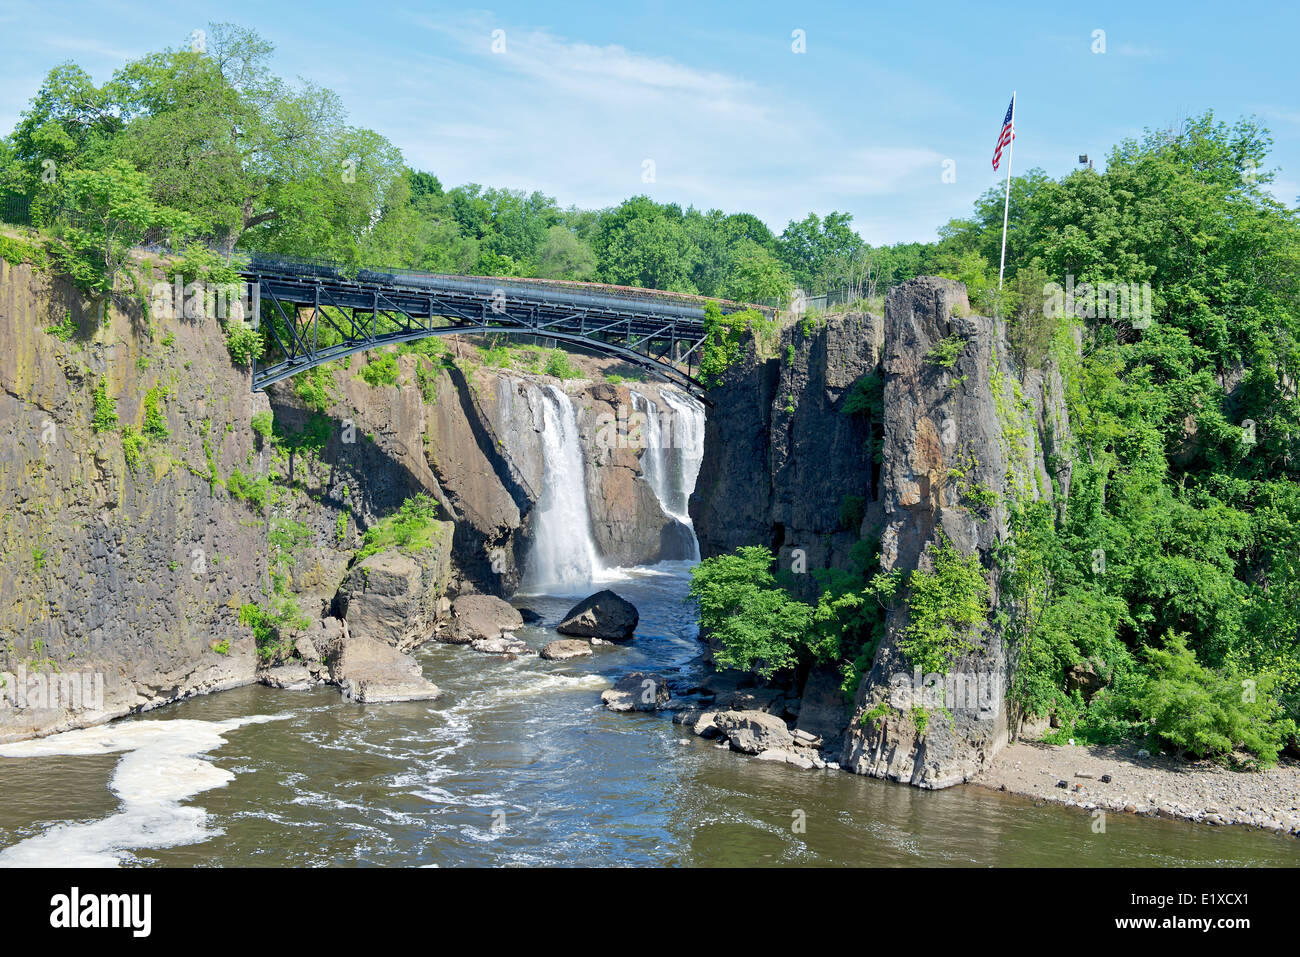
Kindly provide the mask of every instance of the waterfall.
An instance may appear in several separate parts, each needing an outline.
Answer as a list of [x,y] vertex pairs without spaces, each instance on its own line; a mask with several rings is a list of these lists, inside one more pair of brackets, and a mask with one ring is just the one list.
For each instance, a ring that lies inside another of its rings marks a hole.
[[529,589],[558,586],[587,587],[599,563],[593,538],[586,494],[586,475],[575,410],[568,396],[554,384],[538,388],[530,386],[530,397],[540,400],[542,415],[541,441],[543,457],[543,487],[534,515],[532,526],[532,546],[523,580]]
[[668,407],[667,413],[661,413],[656,403],[635,391],[631,393],[634,410],[645,413],[647,422],[644,431],[646,447],[641,457],[642,474],[655,493],[664,512],[690,530],[694,559],[699,560],[698,546],[688,508],[689,495],[693,492],[703,456],[704,420],[704,406],[688,396],[663,388],[659,395]]
[[656,497],[666,513],[673,514],[669,505],[671,493],[669,486],[667,457],[662,438],[662,426],[657,405],[645,396],[630,389],[633,411],[645,414],[646,420],[642,435],[645,441],[645,448],[640,458],[642,474],[655,493]]
[[672,500],[676,506],[674,514],[681,518],[687,525],[691,525],[688,508],[689,497],[694,490],[704,453],[704,436],[705,416],[703,404],[686,394],[663,388],[660,395],[672,411],[672,422],[673,436],[670,465]]

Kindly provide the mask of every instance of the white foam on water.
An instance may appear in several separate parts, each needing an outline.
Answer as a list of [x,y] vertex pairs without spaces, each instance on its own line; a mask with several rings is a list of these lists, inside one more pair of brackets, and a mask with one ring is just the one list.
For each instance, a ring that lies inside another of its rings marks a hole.
[[279,720],[283,716],[259,715],[220,721],[178,720],[162,721],[130,721],[70,731],[44,738],[0,745],[0,758],[71,757],[125,752],[114,771],[108,787],[121,801],[119,813],[92,823],[57,823],[38,835],[0,851],[0,867],[116,867],[129,857],[132,850],[169,847],[198,843],[222,833],[209,827],[206,810],[179,803],[207,790],[227,785],[235,773],[216,766],[202,756],[226,743],[224,734],[244,725]]
[[518,673],[511,683],[497,686],[486,686],[464,697],[453,709],[473,714],[508,700],[557,692],[584,690],[590,691],[608,689],[612,683],[607,676],[594,673],[571,675],[533,671]]

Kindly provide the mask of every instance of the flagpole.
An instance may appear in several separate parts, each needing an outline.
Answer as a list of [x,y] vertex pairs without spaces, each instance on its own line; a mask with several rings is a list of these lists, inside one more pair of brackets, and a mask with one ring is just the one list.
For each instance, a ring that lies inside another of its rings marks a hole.
[[1016,92],[1013,91],[1011,110],[1012,139],[1008,144],[1007,169],[1007,176],[1004,203],[1004,219],[999,276],[999,292],[1002,288],[1005,263],[1006,239],[1007,234],[1009,207],[1009,190],[1011,174],[1011,164],[1014,142],[1014,132],[1015,106]]

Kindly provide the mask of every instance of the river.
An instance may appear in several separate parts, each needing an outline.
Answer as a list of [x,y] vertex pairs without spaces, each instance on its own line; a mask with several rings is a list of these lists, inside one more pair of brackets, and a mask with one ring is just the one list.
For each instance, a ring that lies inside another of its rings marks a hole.
[[[932,792],[835,771],[805,771],[746,758],[684,733],[664,715],[608,713],[599,692],[628,670],[656,669],[690,680],[699,670],[695,623],[685,597],[689,563],[674,563],[617,573],[610,585],[638,605],[643,620],[633,643],[599,646],[592,657],[556,663],[530,656],[504,662],[459,646],[430,644],[415,653],[444,694],[438,701],[366,706],[346,702],[333,687],[297,693],[253,686],[194,699],[102,727],[1,748],[0,865],[22,863],[185,866],[382,865],[954,865],[1293,865],[1299,856],[1295,839],[1236,827],[1210,828],[1177,821],[1110,815],[1105,834],[1094,834],[1089,814],[968,786]],[[574,599],[569,594],[519,598],[545,618],[519,635],[539,649]]]

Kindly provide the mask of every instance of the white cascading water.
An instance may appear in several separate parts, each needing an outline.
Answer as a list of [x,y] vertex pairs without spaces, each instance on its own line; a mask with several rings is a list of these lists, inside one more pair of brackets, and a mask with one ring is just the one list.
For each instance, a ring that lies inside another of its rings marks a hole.
[[633,410],[646,416],[642,434],[645,441],[645,448],[640,458],[642,475],[654,491],[658,500],[666,513],[671,513],[669,506],[671,492],[669,487],[667,453],[664,445],[658,407],[654,402],[638,392],[630,390]]
[[529,589],[586,588],[600,566],[592,533],[587,499],[584,462],[575,410],[568,396],[555,385],[529,387],[530,397],[541,402],[542,414],[541,442],[544,462],[543,486],[532,526],[533,545],[527,562],[524,584]]
[[647,419],[644,431],[646,446],[641,458],[642,474],[654,491],[664,511],[690,529],[696,561],[699,553],[688,508],[689,496],[693,491],[703,457],[704,419],[704,406],[688,396],[663,388],[659,394],[671,412],[664,420],[653,400],[632,391],[633,410],[645,413]]

